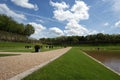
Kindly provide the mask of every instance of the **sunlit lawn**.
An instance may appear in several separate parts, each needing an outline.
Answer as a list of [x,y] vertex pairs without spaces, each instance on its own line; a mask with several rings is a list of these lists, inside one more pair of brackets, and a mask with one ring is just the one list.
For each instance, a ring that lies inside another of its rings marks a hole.
[[120,80],[120,76],[119,76],[111,71],[104,67],[100,64],[88,57],[84,54],[83,53],[80,49],[81,48],[72,48],[72,49],[62,56],[56,60],[50,63],[37,71],[23,79],[24,80]]
[[80,49],[83,50],[97,50],[98,47],[100,50],[106,50],[115,51],[120,50],[120,45],[115,46],[117,45],[108,45],[104,46],[106,45],[102,46],[103,45],[99,46],[80,46]]
[[[0,52],[32,52],[36,51],[34,50],[34,46],[35,44],[24,43],[12,42],[0,42]],[[45,48],[45,45],[43,45],[43,49],[42,47],[40,51],[42,51],[40,52],[47,51],[57,49],[62,48],[60,47],[56,47],[52,48],[48,49],[50,48]],[[31,46],[31,48],[25,48],[25,46]]]

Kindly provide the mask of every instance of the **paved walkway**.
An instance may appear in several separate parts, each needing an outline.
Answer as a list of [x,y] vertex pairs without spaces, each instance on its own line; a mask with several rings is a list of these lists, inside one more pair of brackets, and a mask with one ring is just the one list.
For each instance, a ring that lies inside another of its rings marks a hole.
[[[65,53],[70,49],[72,48],[69,47],[67,48],[66,48],[55,50],[45,52],[33,53],[15,53],[18,54],[22,54],[20,55],[14,56],[0,57],[0,80],[5,80],[15,76],[21,73],[34,67],[49,61],[50,60],[58,56],[60,56]],[[7,52],[7,54],[11,53],[12,52]],[[0,52],[0,54],[2,53],[6,53],[4,52]],[[13,52],[12,54],[14,54]]]

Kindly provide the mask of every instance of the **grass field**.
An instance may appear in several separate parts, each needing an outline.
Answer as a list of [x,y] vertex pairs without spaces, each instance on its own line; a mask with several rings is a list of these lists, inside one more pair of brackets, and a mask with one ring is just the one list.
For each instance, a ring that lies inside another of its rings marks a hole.
[[97,50],[98,47],[100,50],[108,50],[113,51],[111,50],[115,51],[120,50],[120,45],[103,45],[99,46],[80,46],[80,49],[83,50]]
[[[35,44],[24,43],[12,42],[0,42],[0,52],[34,52],[34,46]],[[47,51],[57,49],[61,47],[55,47],[52,49],[53,48],[49,49],[44,47],[39,51],[44,52],[42,51]],[[30,49],[24,47],[27,46],[31,46],[33,48],[28,48]],[[44,44],[43,46],[45,46]]]
[[56,60],[50,63],[37,71],[23,79],[24,80],[120,80],[120,76],[119,76],[111,71],[104,67],[100,64],[96,62],[90,58],[88,57],[84,54],[83,53],[80,49],[81,48],[72,48],[72,49],[62,56]]
[[[94,53],[97,54],[95,53],[101,54],[99,53],[110,54],[114,54],[112,53],[117,54],[119,55],[120,53],[120,45],[116,46],[114,45],[110,45],[108,46],[83,46],[85,47],[81,46],[80,47],[80,48],[82,51]],[[99,51],[98,49],[99,47]]]
[[0,42],[0,52],[30,52],[34,50],[32,49],[26,49],[25,47],[26,45],[34,47],[33,46],[35,45],[26,43],[12,42]]

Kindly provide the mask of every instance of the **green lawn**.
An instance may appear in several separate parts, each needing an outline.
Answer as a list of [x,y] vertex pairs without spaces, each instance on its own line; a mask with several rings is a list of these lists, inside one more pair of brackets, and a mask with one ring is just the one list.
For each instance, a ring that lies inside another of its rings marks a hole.
[[[114,54],[112,53],[120,55],[120,45],[118,46],[112,45],[110,46],[83,46],[85,47],[81,46],[80,45],[80,50],[82,50],[86,52],[97,54],[103,54],[101,53],[106,54]],[[99,47],[99,51],[98,49]]]
[[0,52],[30,52],[34,50],[32,49],[26,49],[25,46],[27,45],[28,46],[32,46],[33,48],[34,44],[23,43],[17,42],[0,42]]
[[0,54],[0,57],[11,56],[15,56],[20,54]]
[[[34,46],[35,44],[26,43],[12,42],[0,42],[0,52],[34,52]],[[55,47],[52,49],[45,48],[45,45],[42,46],[44,47],[40,50],[41,52],[46,51],[57,49],[61,48],[59,47]],[[25,46],[29,46],[33,47],[29,49],[27,48],[25,48]]]
[[[34,52],[34,48],[28,49],[27,49],[23,47],[17,47],[13,48],[11,47],[9,48],[5,49],[7,48],[2,48],[1,47],[0,52]],[[60,47],[56,47],[52,49],[43,48],[39,51],[41,52],[48,51],[58,49],[60,49]]]
[[96,62],[90,58],[88,57],[84,54],[83,53],[79,48],[72,48],[72,49],[62,56],[56,60],[50,63],[37,71],[23,79],[24,80],[120,80],[120,76],[119,76],[111,71],[104,67],[100,64]]
[[103,45],[99,46],[80,46],[80,49],[83,50],[97,50],[97,48],[100,48],[100,50],[108,50],[112,51],[113,49],[113,51],[120,50],[120,45],[115,46],[117,45],[107,45],[101,46]]

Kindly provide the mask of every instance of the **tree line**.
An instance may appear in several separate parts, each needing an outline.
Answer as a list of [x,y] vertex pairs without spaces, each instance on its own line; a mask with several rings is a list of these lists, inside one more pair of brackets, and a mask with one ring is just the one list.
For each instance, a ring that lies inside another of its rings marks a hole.
[[21,23],[19,23],[12,19],[12,18],[5,15],[0,15],[0,30],[5,31],[12,33],[21,34],[19,35],[29,36],[34,33],[35,30],[34,30],[33,26],[29,24],[25,25]]
[[41,43],[45,44],[54,45],[72,45],[87,44],[95,45],[104,44],[116,44],[120,43],[120,34],[110,34],[112,35],[108,34],[98,33],[98,34],[83,36],[63,36],[55,38],[43,38],[39,39]]

